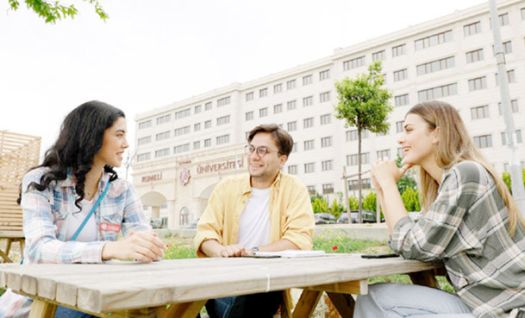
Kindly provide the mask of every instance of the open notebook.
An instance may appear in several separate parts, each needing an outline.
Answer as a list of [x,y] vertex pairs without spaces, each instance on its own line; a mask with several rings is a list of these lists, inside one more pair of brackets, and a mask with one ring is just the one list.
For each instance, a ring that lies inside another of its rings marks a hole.
[[283,250],[285,251],[271,252],[267,252],[259,251],[255,252],[255,256],[258,257],[281,257],[285,258],[308,257],[323,256],[327,254],[324,251],[320,250]]

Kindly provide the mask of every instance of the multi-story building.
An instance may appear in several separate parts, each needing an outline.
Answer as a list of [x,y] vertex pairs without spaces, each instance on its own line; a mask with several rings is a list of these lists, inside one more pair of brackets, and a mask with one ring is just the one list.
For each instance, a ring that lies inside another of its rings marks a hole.
[[[343,191],[343,168],[348,175],[356,174],[358,161],[357,148],[357,134],[355,128],[345,127],[344,122],[334,117],[334,109],[337,99],[334,82],[366,72],[371,61],[381,60],[387,87],[392,93],[391,104],[395,107],[389,117],[390,129],[387,134],[364,133],[363,139],[362,169],[367,171],[370,163],[379,158],[395,158],[400,151],[396,141],[401,131],[404,115],[411,106],[419,102],[436,99],[443,100],[457,107],[475,142],[499,171],[507,170],[511,151],[506,146],[505,124],[501,112],[496,62],[494,56],[490,16],[487,5],[483,4],[343,49],[336,49],[332,55],[309,63],[247,82],[234,84],[140,114],[136,120],[137,151],[133,169],[134,182],[146,206],[152,207],[153,214],[157,215],[161,207],[165,207],[171,228],[189,224],[199,217],[214,186],[222,176],[245,170],[243,151],[247,132],[255,126],[264,123],[277,123],[290,132],[296,144],[285,168],[288,173],[296,175],[307,185],[310,191],[333,197],[335,193]],[[512,109],[520,160],[525,163],[525,150],[522,143],[525,126],[525,0],[499,1],[499,18],[506,59]],[[356,180],[350,180],[350,192],[356,189]],[[365,188],[369,186],[369,179],[365,176]]]

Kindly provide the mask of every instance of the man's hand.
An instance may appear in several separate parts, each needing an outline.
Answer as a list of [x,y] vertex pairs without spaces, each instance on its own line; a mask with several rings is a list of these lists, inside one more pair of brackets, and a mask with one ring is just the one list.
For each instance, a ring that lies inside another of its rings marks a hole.
[[133,232],[123,239],[116,241],[110,241],[106,242],[102,250],[102,259],[105,260],[113,259],[124,260],[134,260],[146,263],[160,260],[164,254],[165,245],[157,236],[154,232],[146,231],[140,232]]
[[235,244],[224,246],[214,239],[210,239],[203,242],[200,247],[201,251],[209,257],[238,257],[243,256],[243,253],[245,253],[245,249],[242,246]]

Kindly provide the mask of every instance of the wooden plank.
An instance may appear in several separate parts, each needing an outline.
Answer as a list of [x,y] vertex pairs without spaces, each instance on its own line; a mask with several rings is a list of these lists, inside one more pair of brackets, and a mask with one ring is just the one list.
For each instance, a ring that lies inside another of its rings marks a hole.
[[320,299],[322,292],[318,291],[310,290],[303,290],[303,291],[297,303],[293,312],[293,318],[309,317],[312,315]]
[[37,299],[32,302],[31,310],[29,316],[29,318],[54,318],[55,313],[56,309],[56,305],[51,303],[46,302],[38,299]]
[[328,292],[327,294],[335,308],[336,308],[341,317],[348,318],[352,318],[353,316],[355,305],[355,301],[351,295],[347,294],[338,293],[334,293]]
[[305,288],[311,290],[323,291],[328,292],[335,293],[358,294],[368,294],[368,280],[366,279],[364,280],[353,281],[347,282],[341,282],[329,284],[319,285]]
[[157,311],[156,316],[159,318],[180,317],[181,318],[195,318],[200,312],[202,308],[208,300],[200,300],[198,301],[185,303],[173,304],[167,307],[166,306],[160,307]]
[[293,303],[293,299],[291,295],[291,290],[287,289],[283,291],[283,301],[281,305],[280,312],[280,314],[281,318],[293,318],[292,314],[294,305]]

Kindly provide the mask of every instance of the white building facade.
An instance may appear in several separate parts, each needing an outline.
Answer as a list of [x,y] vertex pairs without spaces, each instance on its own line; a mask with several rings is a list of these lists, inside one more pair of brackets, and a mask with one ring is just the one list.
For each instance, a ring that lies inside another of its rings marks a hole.
[[[390,129],[386,135],[364,134],[362,153],[363,171],[368,170],[371,162],[381,158],[395,158],[400,151],[397,142],[404,116],[410,107],[419,102],[436,99],[448,102],[458,109],[477,145],[500,172],[508,169],[510,154],[505,136],[505,124],[501,112],[496,62],[494,57],[488,5],[484,4],[343,49],[336,49],[332,55],[279,73],[270,75],[245,83],[237,83],[159,108],[141,113],[136,120],[136,156],[132,167],[134,184],[145,205],[149,207],[154,217],[158,217],[161,210],[168,215],[168,228],[184,227],[195,222],[203,211],[213,186],[224,176],[244,172],[246,167],[243,149],[247,132],[257,125],[265,123],[278,123],[293,136],[295,144],[285,169],[288,173],[296,175],[306,184],[310,191],[325,195],[331,200],[343,191],[343,168],[350,175],[357,174],[357,132],[333,116],[337,98],[334,82],[366,72],[371,61],[382,60],[385,85],[392,93],[391,104],[395,107],[389,117]],[[520,163],[525,166],[525,149],[522,144],[525,127],[525,1],[507,0],[498,3],[499,22],[505,50],[511,101]],[[355,190],[357,180],[350,180],[350,193]],[[365,189],[370,180],[365,176]]]

